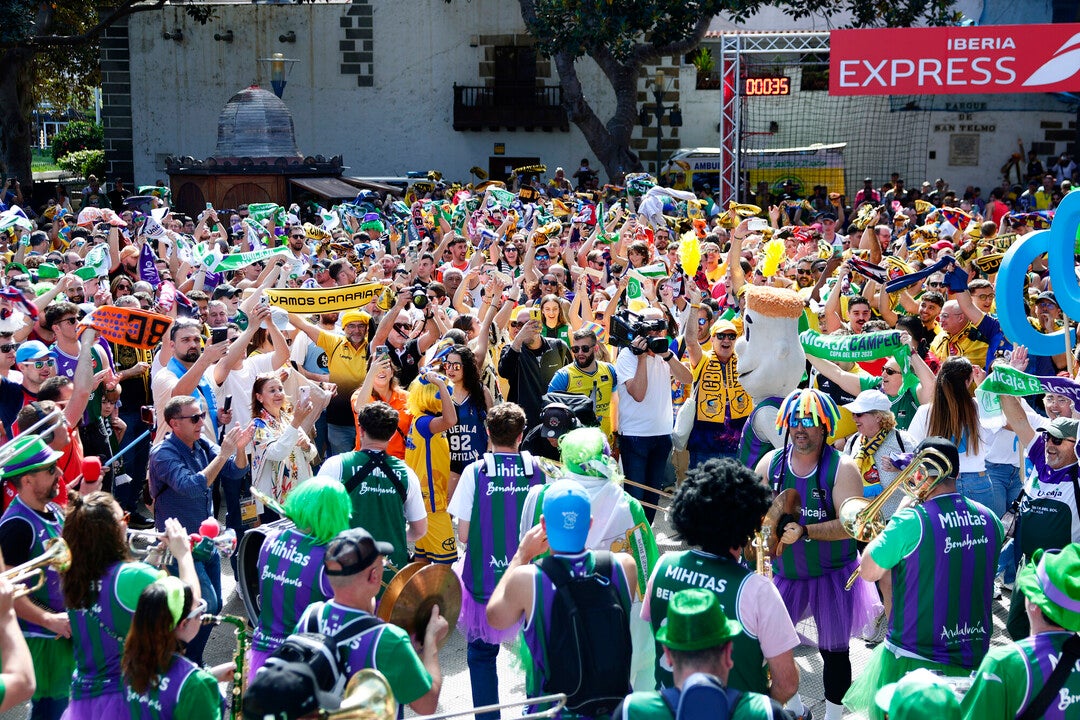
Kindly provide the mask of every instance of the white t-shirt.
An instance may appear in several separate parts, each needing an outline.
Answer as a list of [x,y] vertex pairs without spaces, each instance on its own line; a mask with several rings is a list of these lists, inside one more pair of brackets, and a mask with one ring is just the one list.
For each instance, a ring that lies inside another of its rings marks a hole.
[[[405,520],[411,524],[427,517],[427,512],[425,508],[418,477],[411,468],[406,467],[408,480],[404,510]],[[335,478],[344,483],[343,474],[343,463],[340,455],[334,455],[324,461],[317,475]]]
[[619,382],[618,388],[619,396],[618,409],[619,431],[621,435],[647,437],[670,435],[673,428],[673,413],[671,393],[671,371],[660,356],[648,355],[644,364],[648,379],[645,397],[641,403],[635,400],[625,388],[626,382],[635,378],[639,368],[639,357],[628,348],[624,348],[619,351],[615,365],[615,372]]
[[232,422],[226,429],[236,426],[245,427],[251,420],[252,390],[256,377],[260,374],[273,371],[275,367],[273,360],[273,353],[262,353],[244,359],[238,369],[230,371],[215,393],[219,409],[224,407],[226,396],[232,395]]
[[[960,473],[976,473],[986,471],[985,462],[993,440],[993,431],[984,426],[980,417],[979,432],[979,451],[976,455],[968,449],[960,453]],[[930,404],[925,404],[920,406],[914,415],[908,429],[909,433],[917,443],[921,443],[928,436],[929,416]]]

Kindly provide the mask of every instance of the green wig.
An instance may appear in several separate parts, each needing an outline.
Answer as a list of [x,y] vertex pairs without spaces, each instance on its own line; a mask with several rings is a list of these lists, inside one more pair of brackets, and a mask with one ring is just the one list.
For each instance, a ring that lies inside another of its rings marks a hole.
[[285,498],[284,507],[287,517],[295,523],[298,529],[304,530],[320,544],[326,545],[339,533],[349,528],[349,522],[352,512],[352,503],[344,486],[339,480],[324,476],[316,476],[295,486]]
[[611,479],[615,474],[614,466],[610,458],[605,455],[606,439],[602,430],[594,427],[585,427],[569,431],[559,439],[561,458],[565,468],[572,474],[580,476]]

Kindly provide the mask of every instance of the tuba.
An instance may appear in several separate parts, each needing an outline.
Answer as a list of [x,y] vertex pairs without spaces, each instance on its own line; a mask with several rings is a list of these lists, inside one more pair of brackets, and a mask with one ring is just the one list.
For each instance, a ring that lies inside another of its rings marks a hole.
[[[941,480],[952,475],[955,470],[947,457],[933,448],[927,448],[918,453],[893,481],[876,497],[871,500],[859,497],[848,498],[840,507],[838,517],[845,531],[854,539],[861,542],[869,542],[884,530],[886,522],[881,510],[891,496],[900,491],[918,503],[924,502]],[[860,573],[856,570],[845,585],[849,590]]]

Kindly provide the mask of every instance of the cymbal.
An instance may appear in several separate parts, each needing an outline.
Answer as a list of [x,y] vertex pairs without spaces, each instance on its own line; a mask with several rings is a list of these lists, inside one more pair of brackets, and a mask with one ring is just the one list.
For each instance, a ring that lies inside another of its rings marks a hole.
[[379,604],[377,615],[382,619],[403,628],[410,634],[422,639],[431,615],[432,606],[438,605],[441,614],[449,623],[449,630],[439,644],[440,648],[446,643],[456,625],[461,608],[462,592],[459,578],[450,565],[413,562],[404,567],[390,582]]
[[771,528],[768,538],[769,556],[774,559],[777,555],[777,549],[783,534],[783,529],[777,527],[780,518],[785,515],[791,515],[797,518],[801,515],[802,500],[796,489],[790,488],[779,492],[766,513],[762,523],[763,527],[767,526]]

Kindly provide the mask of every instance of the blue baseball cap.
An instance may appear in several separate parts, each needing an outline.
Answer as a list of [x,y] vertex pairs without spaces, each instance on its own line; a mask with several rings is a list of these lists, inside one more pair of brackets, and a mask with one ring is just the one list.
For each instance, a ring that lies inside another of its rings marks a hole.
[[32,340],[22,343],[18,348],[16,354],[16,362],[19,363],[41,359],[51,355],[51,352],[45,344],[39,341]]
[[579,483],[569,480],[558,480],[550,485],[544,495],[542,513],[545,520],[548,542],[552,552],[569,553],[577,553],[584,550],[591,523],[591,504],[588,494]]

